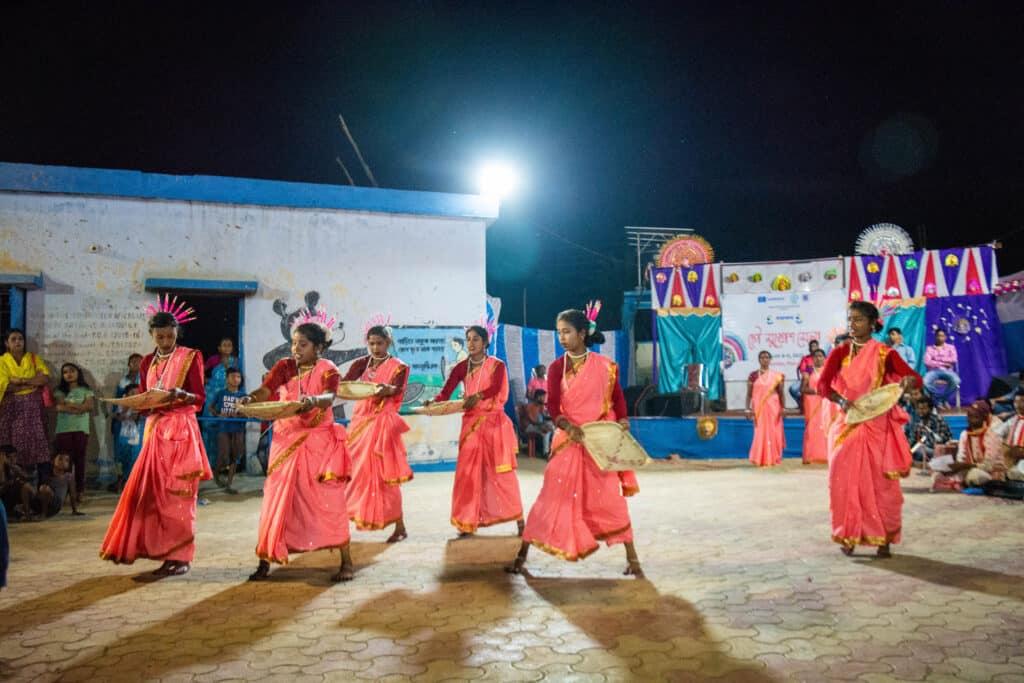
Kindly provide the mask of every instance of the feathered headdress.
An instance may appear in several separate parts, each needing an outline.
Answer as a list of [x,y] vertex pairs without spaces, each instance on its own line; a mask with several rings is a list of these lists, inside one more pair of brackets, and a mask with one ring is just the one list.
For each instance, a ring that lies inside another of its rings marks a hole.
[[585,309],[585,313],[586,317],[589,321],[589,325],[588,334],[593,334],[597,329],[597,319],[603,303],[599,300],[595,300],[588,303]]
[[329,316],[325,308],[319,307],[315,310],[307,308],[299,315],[293,321],[291,329],[292,333],[302,324],[312,324],[318,326],[324,331],[327,343],[330,343],[332,338],[332,331],[337,321],[337,317]]
[[370,329],[376,326],[383,326],[387,331],[389,336],[392,336],[391,318],[390,314],[377,313],[367,320],[364,326],[364,339],[368,334]]
[[183,300],[179,302],[178,297],[170,298],[170,294],[164,294],[163,298],[157,295],[157,305],[149,304],[146,309],[146,315],[150,318],[158,313],[169,313],[176,319],[179,325],[196,320],[194,308],[191,307]]
[[[495,341],[497,332],[497,324],[493,317],[488,316],[484,316],[475,321],[474,325],[487,329],[489,342],[493,343]],[[465,331],[468,331],[468,326]]]

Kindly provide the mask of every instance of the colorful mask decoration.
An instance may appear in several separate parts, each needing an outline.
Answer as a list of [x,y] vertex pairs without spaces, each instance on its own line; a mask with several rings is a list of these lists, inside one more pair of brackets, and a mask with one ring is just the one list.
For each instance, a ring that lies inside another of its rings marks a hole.
[[880,269],[878,264],[875,262],[869,262],[866,269],[868,273],[878,273]]
[[696,271],[691,270],[687,275],[687,282],[694,283],[698,281],[699,277]]
[[959,261],[958,257],[954,254],[950,254],[946,256],[944,263],[946,267],[956,267],[959,265]]
[[774,278],[771,284],[772,289],[778,291],[789,291],[792,287],[792,282],[788,276],[779,274]]

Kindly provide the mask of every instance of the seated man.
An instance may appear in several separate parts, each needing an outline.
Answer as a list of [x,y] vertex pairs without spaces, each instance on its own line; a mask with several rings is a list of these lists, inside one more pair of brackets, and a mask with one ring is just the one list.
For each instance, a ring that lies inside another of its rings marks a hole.
[[0,450],[0,497],[5,507],[13,511],[12,520],[18,516],[30,519],[31,502],[37,491],[31,484],[32,476],[16,464],[16,452],[12,445],[1,445]]
[[931,395],[937,406],[948,406],[949,401],[955,394],[960,384],[960,378],[954,371],[958,361],[957,349],[951,344],[946,343],[947,336],[944,330],[938,329],[935,333],[934,338],[935,344],[927,346],[924,357],[924,364],[927,371],[924,376],[923,381],[926,391]]
[[893,327],[888,330],[888,335],[889,345],[900,355],[910,368],[914,369],[917,363],[916,354],[912,347],[904,343],[904,340],[901,329],[897,327]]
[[932,400],[928,396],[920,395],[915,402],[915,409],[918,419],[909,432],[908,437],[915,459],[919,458],[927,462],[934,454],[936,445],[948,443],[954,441],[951,431],[946,421],[933,410]]
[[[1009,477],[1003,455],[1003,438],[1007,430],[1007,424],[997,419],[993,421],[988,403],[981,399],[971,404],[966,410],[968,429],[961,433],[956,461],[948,475],[938,474],[932,488],[943,488],[943,484],[951,484],[951,480],[958,480],[968,487],[980,487],[990,481],[1004,481]],[[1024,475],[1018,472],[1010,477],[1024,479]]]
[[546,410],[546,390],[537,390],[532,398],[520,408],[519,425],[520,433],[524,440],[532,439],[535,446],[535,453],[540,457],[546,458],[550,449],[550,444],[554,430],[554,426]]
[[1004,440],[1004,463],[1008,469],[1008,479],[1024,479],[1024,472],[1021,472],[1020,463],[1024,458],[1024,385],[1016,390],[1013,402],[1014,415],[1005,421],[1006,428]]

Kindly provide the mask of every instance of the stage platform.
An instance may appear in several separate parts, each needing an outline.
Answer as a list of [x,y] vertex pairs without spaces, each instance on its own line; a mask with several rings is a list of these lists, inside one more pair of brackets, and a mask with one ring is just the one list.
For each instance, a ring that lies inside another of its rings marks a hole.
[[[657,417],[630,417],[631,431],[652,458],[667,458],[674,453],[682,458],[708,459],[725,458],[747,458],[753,435],[753,422],[740,415],[717,414],[719,429],[716,437],[707,441],[698,439],[696,425],[698,416],[677,418]],[[784,452],[784,458],[801,458],[804,424],[803,417],[797,415],[784,417],[784,428],[787,446]],[[966,428],[966,417],[961,414],[943,414],[954,436],[959,437],[960,432]]]

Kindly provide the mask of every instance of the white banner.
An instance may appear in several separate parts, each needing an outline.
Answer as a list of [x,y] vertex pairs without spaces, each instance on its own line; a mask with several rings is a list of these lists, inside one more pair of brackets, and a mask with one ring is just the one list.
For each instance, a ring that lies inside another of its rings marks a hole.
[[[842,289],[811,292],[777,292],[769,294],[735,294],[723,296],[722,316],[723,320],[723,358],[728,408],[741,410],[745,405],[747,376],[759,367],[757,357],[760,351],[765,350],[772,354],[772,368],[786,374],[786,387],[798,380],[797,367],[800,361],[808,352],[808,342],[818,340],[821,347],[828,351],[835,336],[846,331],[846,294]],[[794,405],[792,401],[787,392],[787,405]]]

